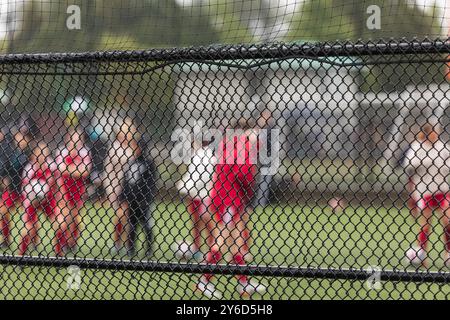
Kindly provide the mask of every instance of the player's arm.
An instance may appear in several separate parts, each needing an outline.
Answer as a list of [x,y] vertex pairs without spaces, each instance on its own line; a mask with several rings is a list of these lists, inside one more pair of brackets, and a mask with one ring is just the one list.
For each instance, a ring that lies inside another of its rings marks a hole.
[[47,180],[47,182],[51,190],[56,185],[58,184],[58,180],[61,176],[61,173],[60,166],[58,166],[56,159],[55,161],[51,161],[49,165],[49,168],[52,174],[51,175]]
[[53,171],[55,174],[57,169],[58,171],[58,173],[65,174],[67,174],[68,173],[67,168],[67,166],[63,159],[62,155],[58,155],[55,159],[55,163],[56,169],[55,167]]
[[77,164],[73,163],[67,166],[67,170],[70,175],[74,178],[87,178],[90,172],[91,164],[91,160],[89,154],[87,153],[87,154],[82,156],[82,160],[81,162]]
[[24,190],[25,186],[29,185],[34,176],[34,169],[33,167],[30,163],[25,166],[22,176],[22,187]]
[[402,165],[405,170],[409,177],[410,176],[414,175],[417,169],[421,164],[421,160],[416,154],[416,149],[413,145],[406,153],[405,158]]

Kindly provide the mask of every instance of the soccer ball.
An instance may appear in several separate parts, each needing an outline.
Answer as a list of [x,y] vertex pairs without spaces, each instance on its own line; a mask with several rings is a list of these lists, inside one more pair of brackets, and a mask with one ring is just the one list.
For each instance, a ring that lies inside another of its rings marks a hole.
[[48,184],[37,179],[35,179],[30,181],[29,185],[27,185],[25,189],[25,194],[26,192],[27,196],[33,199],[43,199],[49,190]]
[[344,199],[340,198],[332,198],[328,203],[333,213],[337,213],[343,211],[345,208],[346,204]]
[[193,245],[186,242],[182,240],[179,240],[171,245],[171,248],[174,253],[176,258],[180,260],[188,260],[192,258],[195,251]]
[[415,266],[421,266],[424,261],[426,257],[426,253],[422,248],[412,247],[406,252],[406,256],[407,262]]

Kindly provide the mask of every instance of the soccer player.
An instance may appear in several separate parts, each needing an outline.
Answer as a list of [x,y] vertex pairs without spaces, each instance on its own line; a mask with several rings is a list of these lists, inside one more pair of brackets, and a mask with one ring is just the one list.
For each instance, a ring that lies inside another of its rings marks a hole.
[[145,234],[147,247],[145,256],[150,257],[152,253],[152,243],[151,214],[150,210],[155,196],[156,178],[156,168],[153,162],[147,158],[144,152],[145,148],[142,138],[139,143],[135,140],[130,141],[130,145],[134,152],[134,159],[128,164],[124,175],[122,193],[120,201],[126,203],[129,229],[128,234],[128,246],[127,248],[129,257],[134,257],[135,255],[137,233],[137,229],[140,224]]
[[57,219],[58,236],[62,238],[61,242],[64,244],[61,250],[68,250],[75,251],[80,233],[81,218],[80,211],[83,206],[86,195],[86,182],[90,172],[91,166],[91,160],[89,152],[85,147],[83,133],[76,128],[70,127],[65,137],[65,146],[58,151],[56,157],[56,164],[60,177],[57,179],[58,189],[57,197],[59,212]]
[[[213,243],[213,236],[211,232],[212,227],[212,223],[208,209],[210,203],[209,198],[209,194],[212,184],[212,178],[214,171],[214,166],[216,161],[213,150],[209,147],[210,141],[200,141],[196,138],[193,142],[193,155],[187,171],[183,177],[177,185],[180,194],[184,196],[187,203],[187,207],[192,221],[192,233],[193,241],[192,256],[198,261],[203,261],[204,258],[201,250],[203,243],[202,233],[206,233],[206,244],[210,247]],[[188,253],[184,253],[183,258],[188,259],[192,257]]]
[[109,202],[115,213],[114,220],[114,230],[113,239],[114,243],[111,252],[112,255],[121,254],[128,237],[127,234],[127,214],[128,210],[127,203],[121,200],[124,173],[126,165],[134,160],[134,151],[131,145],[134,140],[139,140],[137,131],[131,119],[127,117],[120,126],[115,139],[110,148],[107,156],[105,160],[104,187]]
[[[245,243],[245,232],[247,225],[243,216],[246,212],[247,206],[253,195],[253,189],[255,182],[256,169],[257,143],[252,141],[248,133],[248,121],[241,118],[234,130],[227,130],[225,136],[219,144],[211,195],[211,208],[216,224],[213,232],[215,236],[215,242],[206,256],[206,263],[211,264],[218,264],[228,252],[236,265],[245,265],[243,247]],[[241,296],[265,292],[265,287],[254,280],[250,281],[246,275],[239,275],[237,290]],[[201,276],[197,289],[209,298],[216,298],[220,299],[222,295],[211,282],[212,275],[206,274]]]
[[418,236],[417,245],[408,250],[407,254],[407,258],[409,262],[416,266],[424,265],[427,253],[427,247],[431,225],[431,221],[433,217],[433,211],[439,212],[439,217],[444,229],[444,240],[446,252],[445,263],[450,268],[450,212],[448,191],[449,187],[447,180],[450,172],[450,152],[448,148],[439,138],[441,131],[440,127],[437,125],[426,124],[418,135],[418,139],[411,146],[405,157],[405,170],[412,172],[412,181],[414,181],[414,189],[412,196],[415,200],[417,208],[420,212],[418,219],[420,224],[420,232]]
[[[24,168],[22,184],[23,203],[25,210],[23,217],[24,227],[21,233],[21,238],[19,246],[19,255],[25,255],[32,241],[37,238],[39,227],[38,210],[42,210],[51,221],[54,218],[56,210],[56,201],[54,197],[55,186],[55,180],[53,177],[55,170],[54,163],[50,156],[50,151],[47,145],[43,142],[39,142],[32,152],[28,163]],[[59,254],[55,247],[56,254]]]
[[[408,181],[406,185],[406,191],[408,192],[409,198],[407,202],[407,206],[413,218],[415,219],[419,216],[420,212],[421,211],[417,208],[416,199],[414,199],[415,188],[414,173],[412,170],[408,170],[407,175],[408,173]],[[399,164],[404,165],[407,153],[408,153],[411,148],[411,145],[406,151],[403,156],[401,160],[400,158]]]
[[[2,157],[5,161],[2,161],[2,176],[6,184],[5,188],[2,194],[2,201],[0,205],[0,228],[3,238],[2,247],[7,249],[10,245],[10,219],[12,211],[21,201],[22,197],[22,176],[24,168],[28,160],[30,153],[29,143],[31,139],[30,135],[26,132],[21,131],[17,128],[13,128],[12,131],[13,141],[8,141],[11,139],[5,138],[5,143],[2,144]],[[32,240],[37,241],[37,239]]]

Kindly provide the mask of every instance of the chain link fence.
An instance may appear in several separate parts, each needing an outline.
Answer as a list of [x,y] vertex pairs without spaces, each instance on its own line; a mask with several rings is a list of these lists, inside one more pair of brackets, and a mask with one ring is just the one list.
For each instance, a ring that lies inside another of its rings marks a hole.
[[425,40],[369,43],[282,44],[100,53],[7,55],[0,59],[1,111],[1,153],[2,201],[1,206],[0,299],[216,299],[448,299],[450,272],[449,115],[447,60],[450,42]]

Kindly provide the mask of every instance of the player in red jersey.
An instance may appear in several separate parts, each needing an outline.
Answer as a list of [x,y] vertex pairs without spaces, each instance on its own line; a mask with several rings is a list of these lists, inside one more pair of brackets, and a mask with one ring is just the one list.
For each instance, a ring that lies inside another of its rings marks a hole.
[[50,151],[46,143],[40,142],[32,151],[29,162],[24,169],[22,184],[23,188],[23,203],[25,210],[23,217],[24,227],[21,233],[21,239],[19,247],[19,255],[25,255],[31,242],[36,242],[39,228],[38,210],[42,210],[51,220],[55,217],[56,203],[54,193],[55,179],[52,177],[55,170],[54,164],[50,156]]
[[80,233],[80,227],[81,221],[80,210],[84,205],[84,201],[86,190],[86,180],[89,174],[91,167],[91,160],[89,152],[84,146],[83,134],[78,129],[70,128],[65,138],[65,146],[58,151],[56,158],[56,163],[60,176],[57,183],[59,188],[57,200],[58,200],[59,214],[57,218],[58,237],[61,237],[63,244],[61,250],[75,250]]
[[[213,179],[213,186],[211,192],[211,208],[216,225],[213,231],[216,239],[205,259],[208,264],[217,264],[227,253],[231,253],[232,261],[237,265],[245,265],[244,257],[246,240],[245,235],[247,231],[247,222],[244,217],[247,212],[247,207],[253,195],[253,190],[255,182],[257,154],[258,150],[257,141],[249,135],[247,120],[241,119],[234,130],[227,130],[225,136],[219,144],[218,149],[217,162]],[[250,295],[256,292],[261,293],[265,292],[265,287],[255,281],[250,281],[247,276],[239,275],[237,290],[242,295]],[[197,289],[210,298],[221,298],[222,294],[217,290],[211,282],[212,275],[206,274],[200,278]]]

